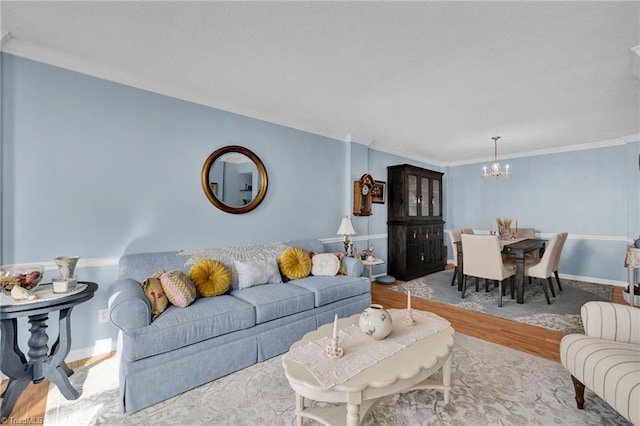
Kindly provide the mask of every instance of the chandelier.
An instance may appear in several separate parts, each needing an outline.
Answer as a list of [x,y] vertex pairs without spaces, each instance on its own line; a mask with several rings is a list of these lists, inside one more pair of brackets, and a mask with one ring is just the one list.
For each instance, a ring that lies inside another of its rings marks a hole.
[[501,136],[494,136],[492,138],[494,142],[494,161],[491,167],[491,170],[487,170],[486,166],[483,167],[483,172],[482,176],[486,179],[490,177],[497,179],[503,177],[508,178],[510,175],[509,165],[506,165],[504,171],[501,170],[501,166],[497,159],[497,143]]

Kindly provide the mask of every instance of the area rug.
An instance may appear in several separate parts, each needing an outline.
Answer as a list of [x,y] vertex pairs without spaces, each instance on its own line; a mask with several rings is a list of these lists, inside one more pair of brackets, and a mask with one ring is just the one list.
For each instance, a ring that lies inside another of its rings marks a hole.
[[555,299],[550,295],[551,305],[547,304],[541,284],[535,278],[531,284],[525,282],[524,304],[519,304],[508,295],[503,298],[503,307],[498,306],[498,289],[491,283],[489,293],[485,292],[484,280],[480,280],[480,291],[475,292],[475,279],[468,279],[464,300],[461,296],[461,292],[457,290],[457,279],[455,286],[450,286],[453,275],[453,269],[449,269],[388,288],[392,290],[403,293],[410,291],[412,296],[428,299],[466,309],[566,333],[582,333],[583,329],[580,314],[580,309],[583,304],[589,301],[611,301],[614,286],[565,279],[561,279],[563,291],[558,291],[557,286],[554,279]]
[[[631,425],[605,402],[587,389],[585,395],[585,410],[578,410],[575,406],[573,386],[567,371],[558,363],[464,335],[456,334],[452,372],[452,388],[450,403],[445,406],[441,391],[421,390],[387,397],[378,404],[364,420],[363,425],[553,425],[582,425],[591,424],[614,425]],[[295,424],[295,396],[285,377],[280,357],[275,357],[187,392],[131,415],[120,414],[118,408],[117,370],[115,357],[92,366],[80,368],[70,377],[73,386],[81,392],[80,398],[74,401],[66,401],[53,385],[49,391],[44,421],[45,425],[229,425],[239,426],[248,425],[274,426]],[[306,419],[304,425],[318,424]]]

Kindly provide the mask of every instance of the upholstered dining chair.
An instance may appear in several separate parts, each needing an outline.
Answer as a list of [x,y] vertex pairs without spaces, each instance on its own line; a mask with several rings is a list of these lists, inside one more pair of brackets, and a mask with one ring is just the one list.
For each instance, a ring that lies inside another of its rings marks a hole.
[[518,228],[516,232],[516,238],[534,238],[536,237],[535,232],[535,228]]
[[452,249],[454,263],[455,267],[453,277],[451,283],[452,287],[455,283],[456,277],[460,278],[462,277],[462,273],[459,269],[457,260],[458,256],[457,250],[458,248],[455,242],[459,242],[461,239],[461,230],[453,229],[449,229],[448,232],[449,237]]
[[505,264],[502,258],[499,244],[497,236],[475,235],[471,235],[462,233],[461,238],[464,256],[463,271],[464,277],[461,298],[465,297],[467,277],[470,276],[487,280],[493,280],[498,281],[499,299],[498,305],[502,307],[502,298],[506,287],[503,287],[503,282],[510,277],[511,291],[511,295],[513,299],[514,287],[515,265],[509,262]]
[[474,230],[471,228],[463,228],[461,232],[463,234],[467,234],[471,235],[475,234]]
[[555,298],[555,293],[552,282],[551,277],[553,273],[554,261],[556,256],[561,247],[561,243],[563,238],[562,234],[555,234],[552,238],[541,259],[525,259],[524,269],[525,276],[536,278],[540,281],[548,304],[551,304],[548,287]]
[[552,270],[555,276],[559,291],[562,291],[561,283],[560,281],[558,272],[561,254],[563,248],[566,241],[568,237],[568,232],[564,232],[559,234],[563,237],[562,238],[559,248],[554,258],[553,263]]

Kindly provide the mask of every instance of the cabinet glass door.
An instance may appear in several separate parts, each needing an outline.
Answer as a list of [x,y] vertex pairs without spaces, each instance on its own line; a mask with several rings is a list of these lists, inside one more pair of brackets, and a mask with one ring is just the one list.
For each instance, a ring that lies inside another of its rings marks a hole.
[[433,216],[441,216],[440,201],[440,181],[436,180],[432,180],[432,200],[433,212]]
[[418,212],[418,203],[417,184],[418,180],[417,175],[409,174],[408,177],[408,216],[413,217],[417,216]]
[[430,216],[429,211],[429,207],[430,201],[429,195],[430,179],[425,177],[421,177],[420,198],[419,197],[420,207],[420,216],[425,217]]

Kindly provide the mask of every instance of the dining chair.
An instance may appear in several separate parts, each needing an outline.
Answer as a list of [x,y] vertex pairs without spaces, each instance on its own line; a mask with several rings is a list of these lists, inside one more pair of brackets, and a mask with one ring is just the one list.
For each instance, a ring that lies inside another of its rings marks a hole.
[[[514,298],[514,289],[515,265],[509,262],[505,263],[502,258],[499,244],[497,236],[475,235],[471,235],[462,233],[461,238],[464,256],[463,271],[464,277],[462,289],[462,298],[466,297],[465,296],[467,277],[471,276],[488,280],[498,281],[499,301],[498,306],[502,307],[502,297],[506,289],[502,283],[508,278],[510,278],[511,290],[511,297]],[[478,289],[476,281],[476,291]]]
[[518,228],[516,232],[516,238],[534,238],[536,237],[535,232],[535,228]]
[[474,230],[471,228],[463,228],[461,232],[463,234],[467,234],[471,235],[475,234]]
[[562,234],[557,233],[553,236],[548,246],[545,250],[541,259],[525,259],[524,270],[524,276],[536,278],[540,281],[548,304],[552,304],[549,296],[548,285],[555,298],[555,291],[554,291],[551,277],[553,274],[554,261],[558,251],[561,249],[561,243],[563,238]]
[[559,249],[558,249],[553,261],[552,269],[555,276],[559,291],[562,291],[561,283],[560,281],[558,272],[561,255],[562,250],[566,241],[568,237],[568,233],[566,232],[560,233],[562,239],[559,245]]
[[459,242],[461,237],[461,230],[455,229],[449,229],[448,232],[449,237],[452,249],[454,264],[455,265],[453,277],[451,283],[451,287],[455,284],[456,277],[461,277],[461,271],[459,271],[458,262],[457,263],[458,254],[457,252],[458,248],[455,242]]

